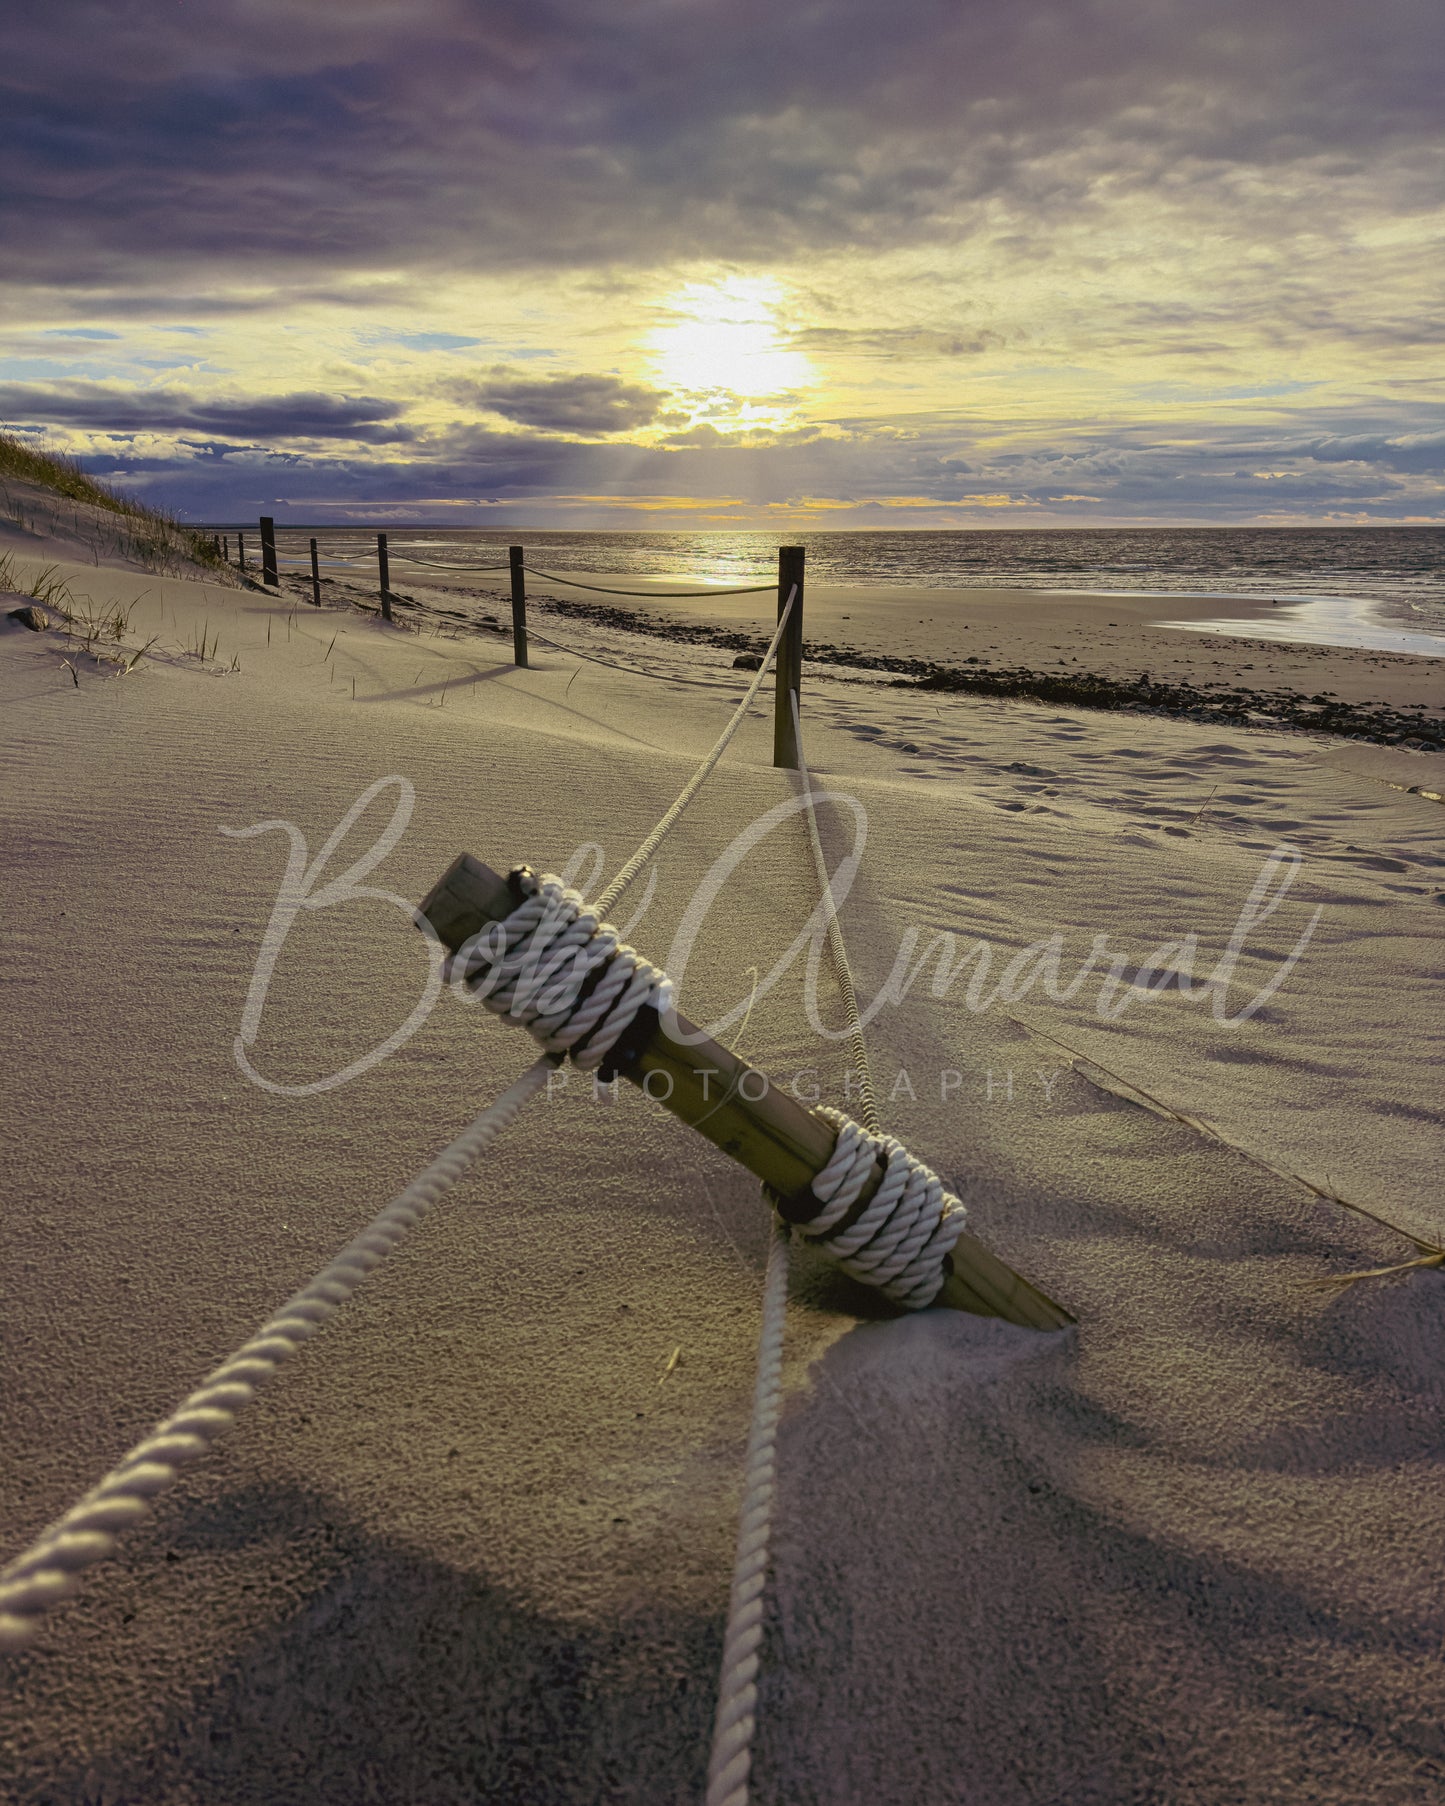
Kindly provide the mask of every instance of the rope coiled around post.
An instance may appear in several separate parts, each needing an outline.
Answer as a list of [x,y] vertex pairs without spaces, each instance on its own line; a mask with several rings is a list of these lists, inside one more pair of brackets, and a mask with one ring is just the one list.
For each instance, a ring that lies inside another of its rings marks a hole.
[[[213,1372],[174,1413],[137,1445],[100,1483],[0,1571],[0,1653],[28,1644],[49,1607],[75,1591],[80,1573],[112,1554],[117,1533],[147,1515],[152,1500],[176,1482],[181,1465],[204,1455],[254,1397],[256,1389],[323,1323],[546,1082],[560,1055],[553,1051],[539,1059],[353,1240],[329,1265],[280,1309],[245,1346]],[[773,660],[797,590],[793,591],[759,670],[703,763],[597,901],[596,912],[611,906],[676,823],[737,732]],[[632,993],[608,992],[616,1032],[590,1043],[598,1063],[650,995],[644,981],[631,1015],[623,1019]],[[576,1021],[575,1045],[598,1023],[590,1012]],[[628,970],[635,976],[644,964],[636,955]],[[330,562],[359,563],[332,555]]]
[[[523,869],[511,878],[522,897],[514,911],[465,943],[449,961],[450,974],[471,984],[488,1009],[524,1024],[550,1055],[568,1054],[583,1070],[599,1067],[645,1006],[664,1014],[673,1004],[674,988],[670,977],[629,946],[584,898],[553,875],[538,876]],[[944,1259],[964,1229],[965,1211],[934,1172],[894,1138],[862,1126],[843,1113],[826,1107],[819,1111],[837,1130],[832,1155],[810,1185],[820,1209],[798,1227],[847,1271],[909,1310],[930,1304],[945,1280]],[[876,1191],[855,1221],[849,1216],[880,1162],[885,1170]]]
[[584,1071],[598,1067],[645,1006],[662,1013],[673,1005],[673,981],[626,943],[577,892],[552,875],[537,876],[522,869],[512,880],[523,894],[517,909],[467,942],[446,962],[449,975],[467,982],[490,1010],[525,1025],[549,1055],[569,1054]]
[[[883,1291],[893,1301],[911,1310],[923,1309],[934,1300],[946,1276],[943,1262],[965,1227],[966,1215],[963,1204],[945,1189],[940,1178],[893,1137],[867,1130],[842,1113],[825,1106],[819,1112],[838,1128],[833,1155],[809,1188],[824,1206],[816,1217],[795,1226],[820,1246],[845,1272]],[[831,1234],[834,1225],[844,1221],[881,1159],[886,1163],[882,1182],[857,1220]]]
[[[964,1228],[965,1209],[931,1170],[881,1131],[861,1016],[820,837],[795,690],[790,698],[809,837],[817,877],[827,908],[827,938],[848,1016],[850,1040],[861,1083],[861,1103],[866,1129],[831,1107],[820,1111],[838,1130],[832,1154],[809,1188],[823,1208],[800,1227],[847,1271],[912,1309],[930,1304],[944,1281],[944,1260]],[[748,1806],[765,1592],[776,1469],[776,1442],[780,1413],[781,1353],[786,1311],[786,1229],[779,1224],[765,1283],[754,1408],[749,1434],[744,1493],[720,1680],[705,1806]],[[855,1222],[846,1220],[882,1156],[886,1169],[878,1190]]]

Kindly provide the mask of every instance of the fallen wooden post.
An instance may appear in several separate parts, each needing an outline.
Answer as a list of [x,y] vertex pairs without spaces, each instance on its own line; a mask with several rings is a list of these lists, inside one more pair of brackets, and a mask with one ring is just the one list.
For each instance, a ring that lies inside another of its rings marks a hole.
[[[609,1056],[608,1064],[766,1183],[777,1197],[779,1213],[788,1221],[808,1222],[821,1207],[809,1187],[831,1157],[837,1134],[834,1126],[771,1083],[767,1075],[704,1035],[679,1014],[676,1021],[683,1040],[670,1037],[657,1013],[647,1008]],[[1074,1322],[1072,1316],[965,1231],[945,1260],[947,1278],[933,1303],[1039,1330],[1056,1330]],[[513,912],[524,898],[518,885],[465,853],[455,861],[418,907],[443,944],[453,952]],[[860,1218],[877,1189],[884,1170],[880,1165],[834,1234]]]

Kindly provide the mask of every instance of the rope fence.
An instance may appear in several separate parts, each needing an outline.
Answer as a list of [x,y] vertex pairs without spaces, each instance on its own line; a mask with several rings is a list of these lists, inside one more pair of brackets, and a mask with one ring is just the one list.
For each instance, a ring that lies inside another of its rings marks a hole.
[[[803,547],[779,547],[776,583],[701,589],[642,590],[594,584],[528,564],[523,545],[510,546],[507,563],[445,563],[390,549],[386,532],[375,535],[380,615],[389,624],[392,620],[391,562],[455,573],[509,571],[514,665],[529,667],[526,576],[598,594],[647,599],[705,600],[715,597],[777,593],[779,624],[788,619],[789,628],[768,657],[776,659],[777,676],[774,717],[774,766],[798,770],[801,760],[798,706],[801,683],[803,604],[805,555]],[[626,673],[694,687],[714,688],[707,681],[653,672],[599,656],[530,630],[531,637],[563,653]],[[263,583],[278,588],[282,563],[277,551],[274,520],[260,517]],[[311,602],[322,605],[321,564],[359,565],[370,561],[328,553],[322,559],[316,538],[309,539]],[[239,569],[248,570],[243,534],[236,534]],[[301,560],[285,559],[288,571],[306,570]],[[217,538],[217,548],[229,561],[229,540]]]
[[[283,1363],[327,1322],[540,1091],[564,1058],[607,1079],[623,1073],[655,1097],[647,1081],[661,1069],[670,1075],[664,1104],[761,1176],[776,1213],[764,1282],[756,1377],[705,1806],[747,1806],[757,1715],[757,1690],[775,1497],[791,1229],[795,1229],[849,1272],[908,1309],[922,1309],[957,1284],[956,1247],[965,1245],[963,1208],[931,1170],[880,1128],[867,1048],[802,745],[800,702],[804,548],[779,548],[776,628],[756,672],[713,747],[644,839],[592,903],[551,877],[516,868],[505,881],[463,855],[414,914],[450,979],[468,984],[490,1010],[526,1027],[540,1046],[540,1056],[355,1237],[75,1504],[0,1571],[0,1652],[29,1644],[49,1609],[76,1590],[85,1571],[114,1552],[119,1534],[145,1517],[187,1463],[205,1456]],[[829,951],[848,1018],[852,1058],[863,1079],[861,1123],[832,1108],[811,1112],[777,1098],[769,1105],[771,1138],[744,1150],[733,1123],[758,1103],[743,1081],[760,1074],[676,1015],[672,979],[622,940],[605,915],[642,871],[720,762],[770,674],[774,674],[774,766],[796,771]],[[506,568],[511,572],[515,663],[527,664],[524,574],[573,583],[525,564],[523,547],[512,547]],[[725,1092],[696,1117],[674,1097],[672,1079],[723,1072]],[[278,581],[274,523],[261,520],[266,581]],[[390,620],[386,535],[377,535],[382,612]],[[1048,1300],[1040,1318],[994,1313],[1049,1328],[1071,1320]],[[312,593],[319,604],[319,547],[310,540]],[[482,909],[462,881],[492,886]],[[756,594],[771,585],[677,595]],[[657,594],[578,583],[574,587],[612,594]],[[538,635],[543,643],[584,659],[595,656]]]
[[728,588],[712,588],[699,590],[643,591],[586,583],[529,565],[523,565],[526,571],[545,580],[592,592],[646,599],[705,599],[715,596],[723,596],[764,593],[771,591],[775,587],[772,583]]
[[[324,1324],[546,1084],[549,1073],[585,1037],[589,1043],[578,1064],[597,1066],[642,1008],[670,998],[671,981],[608,935],[596,935],[599,915],[617,901],[680,818],[733,739],[771,666],[790,618],[791,596],[762,666],[699,769],[597,899],[584,942],[595,965],[611,962],[607,976],[556,1024],[522,1002],[516,1018],[549,1031],[542,1055],[336,1256],[79,1501],[0,1571],[0,1653],[28,1644],[49,1608],[75,1591],[85,1570],[113,1554],[117,1535],[149,1514],[153,1501],[175,1484],[182,1466],[205,1455],[283,1362]],[[515,1004],[521,979],[545,990],[570,942],[553,936],[548,937],[548,962],[540,974],[524,962],[495,982],[486,1002]],[[533,924],[524,919],[515,926],[518,935]],[[436,944],[436,933],[418,914]]]
[[719,687],[715,682],[647,670],[643,667],[623,664],[557,641],[538,633],[533,628],[529,630],[530,638],[565,654],[627,674],[665,683],[707,688],[714,691]]

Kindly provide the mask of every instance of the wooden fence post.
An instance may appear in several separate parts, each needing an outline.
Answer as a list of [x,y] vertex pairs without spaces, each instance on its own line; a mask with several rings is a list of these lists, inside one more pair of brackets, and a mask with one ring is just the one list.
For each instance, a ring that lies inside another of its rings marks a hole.
[[238,548],[238,567],[243,571],[247,569],[243,533],[238,530],[237,538]]
[[509,551],[514,652],[514,664],[525,669],[528,665],[528,651],[524,562],[524,546],[510,546]]
[[782,616],[792,594],[792,611],[776,655],[775,680],[774,767],[796,769],[800,766],[800,752],[792,701],[800,692],[804,590],[805,548],[801,546],[779,547],[778,564],[778,618]]
[[279,587],[279,577],[275,539],[275,525],[273,517],[260,517],[260,533],[262,548],[262,579],[265,584],[272,587]]
[[321,596],[318,557],[317,540],[313,537],[309,542],[313,604],[319,608],[321,604]]
[[[806,1108],[760,1070],[714,1042],[677,1012],[674,1030],[645,1008],[614,1051],[615,1070],[771,1186],[784,1218],[804,1223],[816,1215],[820,1204],[809,1188],[833,1153],[838,1131],[828,1120]],[[1045,1331],[1069,1326],[1073,1317],[964,1230],[944,1264],[946,1277],[934,1303]],[[418,907],[419,911],[448,950],[476,944],[491,924],[511,914],[522,898],[508,880],[465,853],[455,861]],[[839,1228],[857,1221],[880,1186],[886,1169],[879,1161]],[[666,1074],[667,1091],[652,1089],[653,1073]]]
[[218,533],[213,536],[213,546],[215,555],[219,560],[222,556],[222,546],[221,537]]
[[378,532],[377,539],[379,570],[381,612],[384,619],[390,623],[392,617],[389,588],[389,564],[387,534]]

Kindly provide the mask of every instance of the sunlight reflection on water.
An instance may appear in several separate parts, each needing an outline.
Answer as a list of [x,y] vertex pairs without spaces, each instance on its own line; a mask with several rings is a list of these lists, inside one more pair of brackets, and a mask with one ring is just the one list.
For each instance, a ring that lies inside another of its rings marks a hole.
[[1217,618],[1205,620],[1157,622],[1157,626],[1178,630],[1267,640],[1312,643],[1430,657],[1445,657],[1445,635],[1400,627],[1381,619],[1372,602],[1341,598],[1305,598],[1281,604],[1267,616],[1248,619]]

